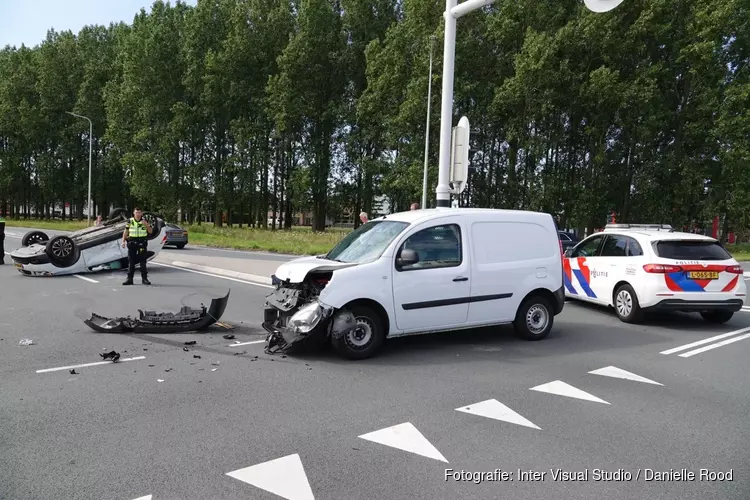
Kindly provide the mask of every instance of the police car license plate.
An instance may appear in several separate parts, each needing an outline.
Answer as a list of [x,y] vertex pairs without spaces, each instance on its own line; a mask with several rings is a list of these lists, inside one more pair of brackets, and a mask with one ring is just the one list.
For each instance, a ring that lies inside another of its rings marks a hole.
[[704,271],[692,271],[687,274],[690,279],[719,279],[719,273],[711,271],[712,272]]

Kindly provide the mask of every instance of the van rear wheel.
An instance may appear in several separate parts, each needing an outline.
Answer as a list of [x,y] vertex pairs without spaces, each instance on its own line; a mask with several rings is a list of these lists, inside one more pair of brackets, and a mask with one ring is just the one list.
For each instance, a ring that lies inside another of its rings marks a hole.
[[540,340],[547,337],[552,328],[554,320],[554,315],[553,310],[549,302],[544,298],[537,296],[532,296],[524,301],[519,308],[514,323],[514,327],[516,332],[519,336],[528,340]]

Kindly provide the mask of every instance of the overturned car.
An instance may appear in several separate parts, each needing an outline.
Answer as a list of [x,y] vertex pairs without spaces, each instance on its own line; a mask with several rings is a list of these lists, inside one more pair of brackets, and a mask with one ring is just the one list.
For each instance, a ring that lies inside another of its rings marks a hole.
[[[54,276],[87,273],[115,269],[128,268],[128,248],[122,248],[121,239],[130,217],[127,210],[119,208],[112,211],[108,219],[100,226],[90,227],[64,235],[60,234],[50,237],[43,231],[33,230],[23,236],[21,247],[13,251],[10,255],[18,271],[27,276]],[[153,233],[148,235],[147,259],[152,260],[162,249],[166,241],[166,226],[163,220],[155,215],[147,212],[142,215],[154,229]]]

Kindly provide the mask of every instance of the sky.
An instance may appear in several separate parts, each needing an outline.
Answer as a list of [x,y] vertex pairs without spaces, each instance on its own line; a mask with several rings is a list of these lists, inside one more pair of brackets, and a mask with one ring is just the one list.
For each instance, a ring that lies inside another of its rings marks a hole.
[[[72,30],[76,35],[83,26],[94,24],[107,25],[111,22],[123,21],[130,24],[137,13],[142,7],[149,11],[153,0],[0,0],[0,48],[9,45],[19,47],[23,44],[31,48],[46,39],[46,32],[53,27],[56,31]],[[197,0],[188,0],[183,2],[194,6]]]

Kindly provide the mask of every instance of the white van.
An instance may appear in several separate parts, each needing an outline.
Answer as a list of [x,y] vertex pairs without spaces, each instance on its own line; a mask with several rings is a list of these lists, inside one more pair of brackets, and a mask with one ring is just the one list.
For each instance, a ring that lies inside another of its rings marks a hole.
[[562,311],[565,299],[561,245],[552,215],[537,212],[463,208],[439,208],[391,214],[371,221],[349,234],[326,255],[304,257],[282,264],[271,278],[276,290],[267,296],[263,327],[269,333],[267,349],[287,350],[306,338],[326,336],[339,354],[350,359],[362,359],[372,356],[387,338],[401,336],[513,323],[518,334],[531,341],[545,338],[552,328],[554,316]]

